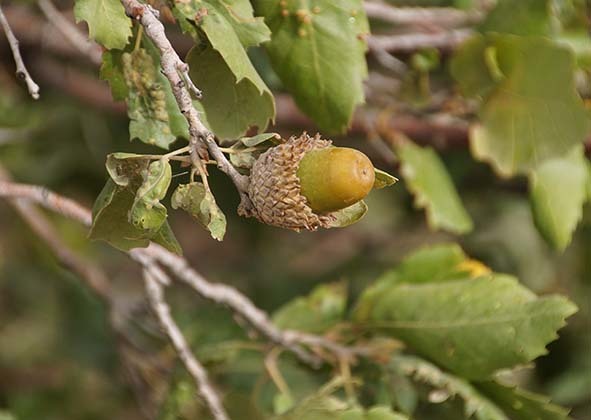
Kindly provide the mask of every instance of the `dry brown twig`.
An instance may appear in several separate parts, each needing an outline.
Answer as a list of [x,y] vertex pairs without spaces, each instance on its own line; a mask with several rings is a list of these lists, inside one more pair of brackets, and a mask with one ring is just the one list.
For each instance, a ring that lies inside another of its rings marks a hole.
[[40,96],[39,91],[40,91],[39,87],[31,77],[24,63],[20,52],[18,39],[14,35],[1,7],[0,8],[0,25],[4,31],[10,46],[16,65],[16,73],[17,77],[25,82],[30,95],[34,99],[38,99]]

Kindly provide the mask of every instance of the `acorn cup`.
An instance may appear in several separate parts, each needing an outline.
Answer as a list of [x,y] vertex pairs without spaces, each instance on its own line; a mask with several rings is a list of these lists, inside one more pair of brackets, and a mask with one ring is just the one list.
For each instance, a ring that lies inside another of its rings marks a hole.
[[318,133],[314,138],[304,133],[298,137],[292,137],[284,143],[269,149],[259,156],[251,168],[248,194],[253,207],[240,206],[239,214],[249,217],[254,217],[266,224],[299,231],[303,229],[314,231],[320,227],[327,228],[342,226],[353,223],[362,217],[367,208],[362,200],[374,186],[375,178],[375,170],[369,158],[357,150],[332,146],[331,141],[322,139]]

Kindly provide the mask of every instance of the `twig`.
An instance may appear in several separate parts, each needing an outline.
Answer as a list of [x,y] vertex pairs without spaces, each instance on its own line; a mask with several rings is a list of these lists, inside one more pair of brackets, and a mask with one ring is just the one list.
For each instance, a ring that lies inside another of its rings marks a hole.
[[364,7],[368,17],[400,25],[421,25],[430,24],[445,27],[455,27],[475,23],[481,20],[483,16],[482,12],[478,10],[468,11],[468,12],[452,8],[447,8],[397,7],[387,4],[379,2],[369,2],[365,1]]
[[[195,86],[190,77],[188,65],[180,59],[166,36],[165,28],[158,18],[157,13],[152,7],[145,5],[136,0],[121,0],[128,15],[134,19],[139,20],[145,30],[146,35],[151,39],[160,51],[162,71],[171,84],[174,96],[181,112],[188,121],[190,137],[190,144],[193,148],[191,153],[194,161],[199,158],[207,161],[207,149],[217,162],[217,167],[230,177],[241,196],[242,202],[250,203],[246,191],[249,179],[238,172],[219,149],[212,132],[207,129],[200,119],[197,110],[193,107],[190,92],[200,99],[201,91]],[[198,169],[201,165],[196,162]]]
[[[370,348],[347,346],[338,343],[325,337],[294,331],[283,331],[274,326],[265,312],[256,307],[247,297],[232,287],[224,284],[217,284],[209,282],[193,269],[184,258],[178,256],[168,251],[159,245],[152,243],[148,248],[137,248],[130,251],[129,255],[143,266],[156,279],[162,284],[170,283],[168,276],[156,263],[160,263],[169,269],[177,279],[187,284],[201,296],[206,299],[225,306],[238,316],[246,320],[254,329],[271,342],[284,347],[297,356],[300,360],[313,367],[318,367],[323,360],[306,350],[303,346],[325,349],[339,357],[344,357],[350,359],[356,356],[371,356],[372,352]],[[0,180],[0,197],[15,198],[21,198],[33,201],[47,208],[79,222],[87,226],[91,224],[91,212],[72,200],[54,193],[42,187],[8,182]]]
[[258,332],[272,342],[288,349],[304,362],[314,367],[319,367],[321,360],[308,352],[298,343],[290,338],[282,331],[273,325],[266,313],[258,308],[245,296],[232,287],[224,284],[211,283],[205,279],[191,267],[185,259],[169,252],[160,246],[153,243],[142,252],[149,257],[156,260],[165,266],[181,281],[187,284],[201,296],[206,299],[225,306],[244,319]]
[[144,267],[144,276],[146,292],[151,306],[159,320],[165,332],[182,361],[189,372],[194,379],[199,393],[207,405],[216,420],[230,420],[209,380],[206,370],[193,354],[188,345],[181,331],[175,322],[171,315],[169,306],[165,301],[163,289],[162,285],[154,275],[148,268]]
[[[211,135],[210,131],[204,126],[199,117],[197,111],[193,106],[190,91],[194,93],[199,98],[201,94],[190,79],[188,65],[181,60],[166,36],[164,27],[157,17],[157,12],[151,7],[134,0],[121,0],[126,12],[130,17],[139,21],[144,28],[146,34],[153,42],[159,50],[161,55],[161,65],[162,71],[171,84],[172,90],[181,112],[188,121],[191,142],[203,143],[204,139]],[[202,147],[200,155],[203,159],[206,154]]]
[[368,38],[368,47],[372,50],[380,50],[392,52],[411,52],[425,48],[436,48],[444,50],[448,50],[453,49],[470,37],[474,32],[470,29],[456,29],[448,31],[442,31],[434,33],[416,33],[383,35],[373,35]]
[[67,198],[54,193],[47,189],[40,186],[8,182],[0,179],[0,197],[13,198],[23,198],[37,203],[68,218],[75,220],[90,228],[92,221],[92,216],[90,211],[73,200]]
[[[107,302],[110,297],[110,282],[106,274],[98,267],[91,262],[79,257],[64,244],[55,230],[40,211],[29,203],[21,200],[23,199],[11,199],[10,203],[38,236],[42,238],[52,251],[63,266],[80,276],[87,284],[103,301]],[[6,184],[2,181],[8,181],[8,176],[1,167],[0,170],[0,195],[6,191]]]
[[[165,265],[182,281],[186,283],[203,297],[216,303],[224,305],[243,318],[254,328],[265,337],[274,343],[285,347],[296,355],[304,362],[315,367],[321,363],[320,359],[311,354],[273,325],[266,314],[255,306],[248,298],[228,285],[210,283],[188,265],[186,260],[171,253],[159,245],[153,243],[146,249],[136,248],[128,254],[143,266],[149,265],[156,261]],[[92,224],[92,218],[90,211],[72,200],[54,193],[45,188],[38,186],[0,181],[0,197],[28,199],[67,217],[75,220],[88,227]]]
[[48,20],[69,42],[83,54],[87,56],[94,63],[99,65],[102,61],[102,52],[99,45],[87,39],[85,35],[81,33],[75,25],[63,16],[50,0],[38,0],[38,5]]
[[6,19],[1,7],[0,8],[0,23],[5,33],[11,49],[16,65],[16,73],[17,77],[25,81],[29,93],[33,99],[38,99],[40,96],[39,91],[39,87],[31,77],[23,61],[20,53],[18,40],[14,35]]

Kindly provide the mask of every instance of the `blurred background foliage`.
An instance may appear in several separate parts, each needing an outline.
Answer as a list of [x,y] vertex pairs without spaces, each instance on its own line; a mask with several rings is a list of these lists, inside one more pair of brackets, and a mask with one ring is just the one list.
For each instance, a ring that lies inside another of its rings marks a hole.
[[[571,407],[574,419],[591,419],[591,207],[587,202],[581,222],[564,252],[555,251],[545,242],[533,223],[526,178],[499,179],[489,166],[474,160],[465,144],[453,144],[433,130],[421,140],[436,147],[473,223],[473,230],[461,236],[434,230],[413,204],[413,197],[402,181],[394,187],[374,192],[367,199],[370,211],[363,220],[347,229],[297,233],[276,229],[236,215],[237,194],[226,177],[213,168],[210,178],[217,201],[229,220],[224,242],[215,241],[187,215],[173,210],[169,219],[187,258],[207,279],[231,284],[247,294],[261,308],[270,312],[323,284],[333,284],[343,299],[322,304],[336,313],[350,307],[361,291],[413,250],[429,244],[456,242],[471,256],[498,272],[513,274],[536,294],[563,293],[580,308],[533,368],[522,369],[512,375],[512,381],[551,397],[554,402]],[[105,306],[69,272],[63,268],[7,204],[0,201],[0,419],[137,419],[163,400],[162,418],[206,418],[192,399],[193,388],[164,341],[155,333],[156,325],[145,312],[139,270],[124,255],[102,243],[88,243],[84,229],[60,217],[47,213],[68,245],[106,269],[115,287],[120,312]],[[4,38],[0,38],[0,163],[18,181],[43,185],[90,206],[105,182],[104,156],[114,151],[152,153],[155,149],[138,142],[129,143],[128,121],[120,105],[108,101],[106,83],[73,85],[77,77],[95,78],[96,68],[78,57],[58,54],[32,39],[24,42],[25,57],[42,84],[42,100],[32,103],[14,79],[11,58]],[[247,396],[254,391],[261,406],[271,410],[284,404],[265,371],[261,345],[250,341],[228,312],[201,300],[178,284],[167,293],[176,316],[198,356],[206,363],[220,388],[232,391],[226,395],[233,418],[255,419],[263,417]],[[402,102],[419,121],[427,114],[435,91],[449,90],[448,54],[427,50],[400,57],[411,68],[403,79],[382,70],[370,57],[371,81],[378,83],[378,94],[368,96],[368,109],[381,112]],[[458,398],[445,401],[434,415],[425,390],[412,387],[404,376],[394,374],[388,380],[399,407],[416,407],[414,418],[459,418]],[[364,150],[377,167],[399,176],[400,166],[387,143],[355,130],[350,135],[334,137],[335,144]],[[287,355],[279,355],[278,366],[290,388],[292,398],[299,400],[331,379],[330,370],[312,374]],[[315,129],[308,120],[280,113],[274,130],[286,136]],[[254,50],[250,57],[275,93],[282,90],[262,51]],[[371,367],[363,365],[368,401],[382,401],[383,378],[376,377],[371,387]],[[471,7],[470,0],[389,1],[395,5]],[[589,100],[589,64],[583,64],[577,75],[582,96]],[[189,178],[178,168],[173,185]],[[584,2],[572,2],[573,8],[584,8]],[[125,338],[112,326],[131,333]],[[572,21],[589,19],[575,13]],[[172,374],[172,393],[166,386]],[[425,93],[425,77],[431,85]],[[64,91],[67,82],[76,87]],[[314,317],[305,323],[317,325]],[[19,8],[18,1],[8,7]],[[182,51],[183,38],[177,40]],[[281,323],[281,311],[275,318]]]

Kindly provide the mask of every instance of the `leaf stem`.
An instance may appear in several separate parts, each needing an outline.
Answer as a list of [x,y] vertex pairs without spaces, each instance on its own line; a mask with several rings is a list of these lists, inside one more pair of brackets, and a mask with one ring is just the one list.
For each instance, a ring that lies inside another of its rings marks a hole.
[[140,47],[144,29],[142,25],[140,25],[136,37],[133,51],[136,52]]

